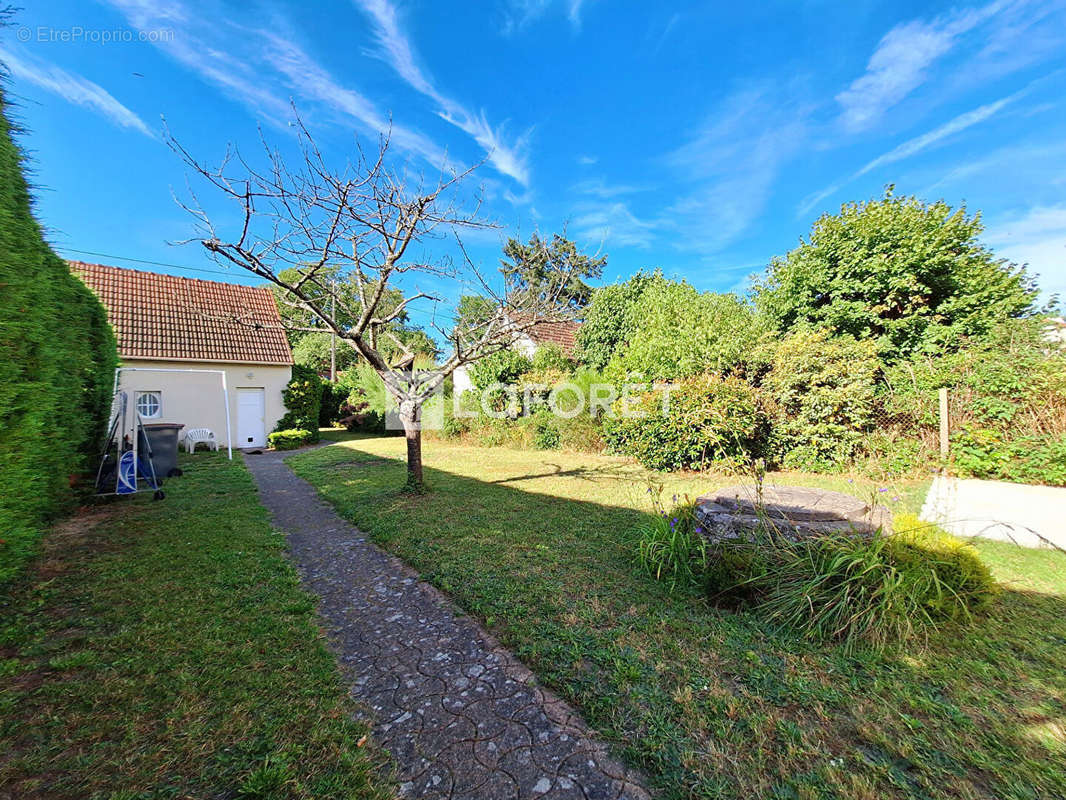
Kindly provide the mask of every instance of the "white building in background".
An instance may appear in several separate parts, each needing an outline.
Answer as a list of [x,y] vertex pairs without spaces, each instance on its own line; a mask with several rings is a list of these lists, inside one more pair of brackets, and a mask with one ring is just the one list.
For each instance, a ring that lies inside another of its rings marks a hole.
[[234,448],[266,447],[267,437],[285,412],[282,393],[291,377],[292,357],[273,294],[266,288],[202,280],[73,261],[70,267],[102,301],[117,339],[120,364],[119,383],[146,423],[180,423],[184,429],[211,428],[222,447],[226,444],[227,419],[222,377],[228,390],[230,443]]
[[[538,348],[544,345],[553,344],[559,347],[566,356],[572,356],[576,348],[576,335],[581,326],[579,322],[544,322],[538,323],[518,336],[511,347],[531,358]],[[474,388],[468,365],[462,365],[453,372],[453,391],[457,395]]]

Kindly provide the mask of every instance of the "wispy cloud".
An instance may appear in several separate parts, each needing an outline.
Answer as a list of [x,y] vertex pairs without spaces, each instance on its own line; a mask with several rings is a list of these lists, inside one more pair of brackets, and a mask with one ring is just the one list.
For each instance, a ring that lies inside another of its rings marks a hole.
[[787,98],[798,93],[797,87],[778,87],[762,84],[733,94],[712,113],[689,141],[669,154],[665,162],[677,175],[677,185],[683,188],[681,196],[666,212],[667,219],[680,230],[680,247],[708,252],[717,251],[739,238],[764,210],[783,164],[800,150],[806,140],[809,109]]
[[955,47],[965,34],[992,17],[1010,4],[1009,0],[998,0],[980,8],[952,13],[930,21],[912,20],[896,26],[882,38],[870,59],[865,72],[836,97],[841,109],[841,121],[846,129],[853,132],[870,128],[888,110],[897,104],[927,79],[930,67]]
[[595,165],[598,161],[598,157],[590,155],[579,155],[576,160],[579,165],[586,166]]
[[528,185],[530,178],[527,153],[529,130],[511,142],[506,142],[504,126],[492,127],[483,112],[474,113],[458,102],[439,91],[430,77],[422,68],[407,36],[401,28],[395,6],[387,0],[353,0],[372,20],[380,55],[410,87],[432,100],[439,106],[438,113],[441,118],[473,137],[478,144],[485,149],[489,162],[500,172],[513,178],[523,185]]
[[370,134],[390,132],[392,144],[406,152],[419,156],[438,169],[446,162],[446,152],[422,133],[392,120],[370,100],[352,88],[345,86],[293,40],[272,30],[246,28],[218,20],[218,16],[193,11],[178,0],[106,0],[124,14],[132,27],[140,30],[173,29],[178,35],[153,41],[163,52],[240,103],[263,115],[270,123],[284,128],[291,118],[290,97],[309,101]]
[[1022,91],[959,115],[939,127],[906,141],[889,151],[868,162],[857,171],[845,179],[822,190],[806,198],[801,205],[798,212],[801,216],[807,213],[815,206],[850,182],[880,167],[909,158],[968,128],[987,120],[1019,97],[1026,90]]
[[[516,33],[546,15],[549,10],[555,5],[554,0],[509,0],[505,13],[503,31],[506,35]],[[583,23],[583,12],[591,0],[564,0],[560,5],[575,32],[580,31]]]
[[15,79],[24,80],[59,96],[68,102],[91,110],[102,115],[118,126],[131,129],[154,139],[153,133],[139,116],[120,102],[101,86],[81,76],[40,60],[19,54],[11,50],[0,48],[0,58]]
[[577,182],[571,187],[571,191],[583,195],[606,199],[610,199],[629,194],[645,191],[644,187],[626,184],[609,184],[601,176]]
[[657,229],[662,226],[660,221],[640,219],[622,202],[599,204],[585,202],[577,204],[577,215],[570,221],[574,231],[581,242],[585,244],[609,244],[615,246],[632,246],[642,248],[648,248],[654,240]]

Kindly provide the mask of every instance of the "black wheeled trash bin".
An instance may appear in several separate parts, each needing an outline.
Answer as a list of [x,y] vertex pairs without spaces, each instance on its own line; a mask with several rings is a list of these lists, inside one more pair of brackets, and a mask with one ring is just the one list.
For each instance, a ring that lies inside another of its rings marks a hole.
[[182,472],[178,467],[178,453],[179,449],[178,436],[184,425],[175,423],[155,423],[142,425],[150,445],[152,465],[157,478],[181,476]]

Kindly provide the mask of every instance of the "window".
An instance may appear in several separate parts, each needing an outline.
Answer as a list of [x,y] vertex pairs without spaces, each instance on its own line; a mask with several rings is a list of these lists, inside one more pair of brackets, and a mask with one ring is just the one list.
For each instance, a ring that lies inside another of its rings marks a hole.
[[138,394],[136,403],[137,411],[141,417],[147,419],[161,417],[161,393],[157,391],[145,391]]

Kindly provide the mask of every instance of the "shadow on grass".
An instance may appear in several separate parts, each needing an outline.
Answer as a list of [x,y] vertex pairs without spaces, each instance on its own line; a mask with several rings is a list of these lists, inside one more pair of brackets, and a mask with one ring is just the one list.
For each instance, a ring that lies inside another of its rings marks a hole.
[[[1066,796],[1066,596],[1007,591],[988,616],[972,627],[949,626],[927,640],[890,653],[847,655],[833,645],[814,645],[768,626],[754,613],[713,609],[696,590],[674,590],[643,575],[635,566],[636,526],[650,515],[619,502],[621,476],[612,469],[551,469],[480,479],[459,473],[489,466],[466,462],[452,470],[426,465],[427,495],[401,494],[404,461],[382,455],[383,446],[355,441],[289,458],[288,463],[344,515],[479,618],[549,685],[580,707],[589,722],[635,766],[644,769],[665,797],[828,796],[1003,797]],[[383,460],[374,467],[337,468],[355,451]],[[553,495],[575,480],[583,481],[582,500]],[[540,479],[536,494],[506,484]],[[1034,551],[1021,561],[1050,556]]]

